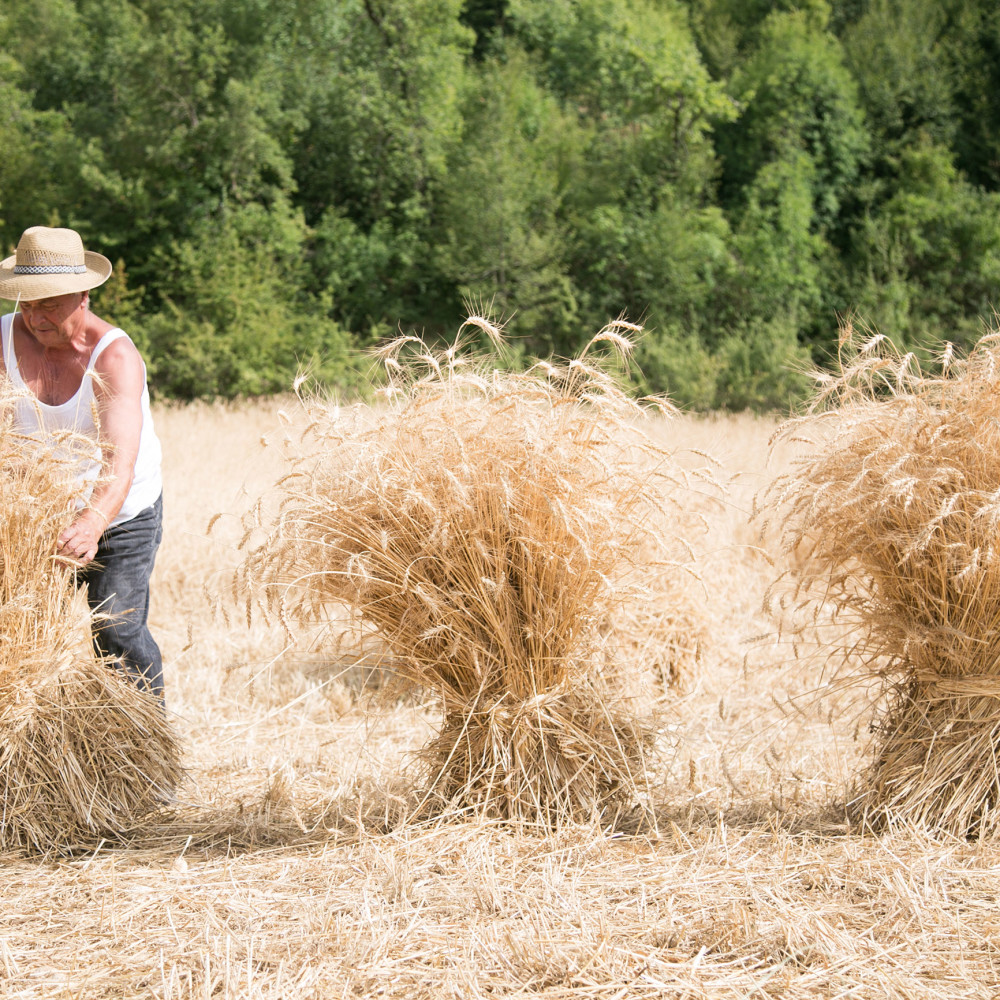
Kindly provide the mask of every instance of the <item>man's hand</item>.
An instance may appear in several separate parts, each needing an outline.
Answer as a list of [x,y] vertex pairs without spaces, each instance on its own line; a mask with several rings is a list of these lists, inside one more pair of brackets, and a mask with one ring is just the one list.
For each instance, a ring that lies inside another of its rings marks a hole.
[[107,526],[107,522],[101,512],[94,508],[84,508],[58,538],[56,555],[79,565],[85,565],[94,559],[100,538]]

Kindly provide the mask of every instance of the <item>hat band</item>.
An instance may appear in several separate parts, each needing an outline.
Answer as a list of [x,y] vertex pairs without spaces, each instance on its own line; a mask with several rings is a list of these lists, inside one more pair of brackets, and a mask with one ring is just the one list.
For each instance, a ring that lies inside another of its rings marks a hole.
[[13,274],[20,275],[55,274],[79,274],[84,273],[88,270],[85,265],[44,265],[33,266],[31,265],[16,265],[13,269]]

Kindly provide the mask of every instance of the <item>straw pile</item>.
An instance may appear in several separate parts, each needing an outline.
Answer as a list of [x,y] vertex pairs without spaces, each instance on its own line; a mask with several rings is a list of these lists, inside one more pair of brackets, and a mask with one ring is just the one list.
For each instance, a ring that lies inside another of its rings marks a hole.
[[[614,693],[605,656],[622,607],[635,592],[627,583],[653,550],[663,556],[663,541],[653,532],[653,513],[670,504],[683,477],[667,456],[639,433],[650,408],[630,399],[594,355],[600,347],[627,354],[632,327],[620,322],[600,332],[580,358],[560,366],[542,362],[520,374],[496,370],[496,357],[464,358],[461,340],[437,356],[413,336],[398,339],[381,352],[387,375],[384,408],[318,408],[308,435],[310,446],[281,485],[285,501],[276,528],[248,555],[239,582],[245,589],[264,584],[267,607],[287,622],[322,621],[332,603],[347,606],[360,628],[378,636],[402,680],[440,695],[445,723],[422,754],[434,792],[453,804],[505,819],[548,822],[610,814],[632,806],[642,791],[655,728]],[[499,329],[478,317],[463,326],[481,329],[501,344]]]
[[[820,450],[803,461],[791,478],[780,484],[778,499],[785,511],[788,544],[808,549],[806,602],[817,612],[825,605],[850,627],[839,652],[885,680],[887,697],[873,729],[872,761],[860,779],[852,806],[863,821],[875,828],[904,823],[960,835],[995,835],[1000,829],[1000,439],[1000,334],[985,336],[965,360],[955,360],[949,347],[932,374],[923,372],[912,354],[901,356],[885,338],[875,336],[859,347],[849,326],[843,336],[840,370],[822,381],[812,411],[803,421],[822,433]],[[803,419],[788,425],[786,434],[798,432]]]
[[158,704],[118,674],[111,665],[95,661],[89,639],[90,611],[72,592],[72,568],[53,557],[59,533],[66,524],[80,488],[73,475],[79,454],[94,445],[67,437],[47,452],[17,435],[12,428],[13,391],[6,382],[0,386],[0,847],[40,850],[94,842],[94,835],[122,834],[157,804],[158,797],[175,786],[179,776],[179,749]]

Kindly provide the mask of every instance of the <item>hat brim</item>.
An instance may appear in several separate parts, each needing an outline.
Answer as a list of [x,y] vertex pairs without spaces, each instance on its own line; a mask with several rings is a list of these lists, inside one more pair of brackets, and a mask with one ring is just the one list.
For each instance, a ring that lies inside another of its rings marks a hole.
[[86,291],[103,284],[112,274],[112,264],[105,256],[92,251],[84,251],[85,271],[77,274],[14,274],[16,255],[11,256],[0,262],[0,299],[12,301],[30,301]]

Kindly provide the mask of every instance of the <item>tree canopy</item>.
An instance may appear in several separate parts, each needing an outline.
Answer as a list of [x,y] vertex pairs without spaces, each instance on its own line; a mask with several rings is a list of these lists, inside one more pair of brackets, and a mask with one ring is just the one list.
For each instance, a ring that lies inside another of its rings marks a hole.
[[360,384],[365,349],[399,329],[449,337],[469,309],[490,310],[504,321],[518,353],[571,355],[607,320],[622,315],[644,326],[637,379],[691,407],[786,408],[800,398],[803,369],[835,351],[838,322],[849,311],[911,349],[931,352],[947,340],[969,343],[991,319],[1000,271],[1000,12],[983,0],[141,0],[5,0],[0,28],[18,41],[0,57],[0,241],[9,253],[30,224],[70,225],[118,264],[113,282],[95,294],[95,308],[128,329],[148,358],[155,393],[182,399],[286,390],[301,367],[348,392]]

